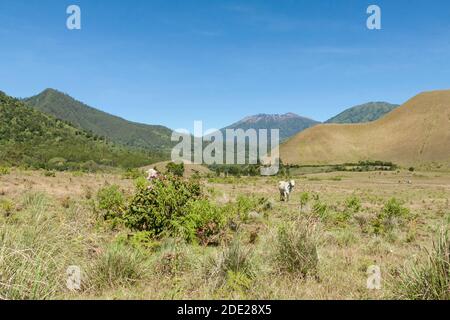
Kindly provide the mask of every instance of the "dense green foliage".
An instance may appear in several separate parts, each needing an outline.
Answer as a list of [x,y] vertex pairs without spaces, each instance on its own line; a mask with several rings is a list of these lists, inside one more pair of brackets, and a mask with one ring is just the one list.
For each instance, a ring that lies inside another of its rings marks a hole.
[[180,163],[178,164],[173,162],[169,162],[166,166],[167,171],[168,173],[176,176],[181,177],[184,175],[185,170],[184,163]]
[[47,89],[39,95],[23,100],[29,105],[38,110],[62,120],[66,121],[76,127],[105,138],[110,141],[127,146],[142,148],[161,153],[161,157],[165,159],[167,158],[172,145],[171,138],[172,131],[165,127],[161,126],[140,124],[131,122],[90,107],[74,99],[67,95],[52,89]]
[[36,168],[41,168],[57,170],[78,169],[76,170],[95,171],[102,167],[112,166],[133,167],[142,166],[157,160],[148,153],[116,146],[86,132],[75,128],[66,123],[27,106],[22,102],[0,92],[0,165],[21,165]]
[[[164,236],[178,237],[190,242],[197,242],[203,245],[218,245],[223,234],[229,217],[233,211],[228,206],[219,206],[211,202],[203,195],[198,181],[194,179],[188,180],[172,175],[168,175],[154,180],[146,184],[139,183],[135,194],[130,200],[123,215],[120,210],[116,210],[127,227],[138,233],[144,233],[151,238],[156,238]],[[113,207],[119,207],[114,203]],[[110,219],[115,217],[109,215]]]
[[346,110],[334,117],[325,122],[328,123],[362,123],[374,121],[382,117],[393,110],[399,106],[397,105],[391,104],[384,102],[371,102],[369,103],[353,107]]
[[382,234],[386,233],[390,231],[398,224],[402,223],[404,219],[408,218],[410,214],[410,210],[402,205],[400,201],[395,198],[391,198],[390,200],[386,202],[383,208],[377,215],[373,222],[372,222],[375,235],[376,234]]
[[104,213],[104,218],[107,219],[114,218],[121,215],[123,212],[125,204],[125,200],[123,194],[120,189],[117,185],[108,186],[103,188],[98,191],[97,196],[99,207]]
[[177,177],[169,176],[166,178],[156,179],[152,181],[151,186],[140,186],[132,200],[124,216],[125,223],[129,228],[139,231],[151,231],[156,237],[164,232],[172,233],[175,229],[174,224],[175,220],[186,216],[189,203],[192,201],[200,200],[202,196],[199,182],[187,181]]

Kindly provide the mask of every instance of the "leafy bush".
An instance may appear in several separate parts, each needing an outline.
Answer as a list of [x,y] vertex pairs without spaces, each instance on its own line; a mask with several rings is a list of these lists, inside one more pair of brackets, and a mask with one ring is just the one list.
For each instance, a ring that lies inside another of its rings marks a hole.
[[4,175],[8,175],[10,173],[10,169],[7,167],[0,167],[0,176]]
[[169,162],[166,166],[167,172],[175,176],[182,177],[184,174],[185,170],[184,163],[181,163],[177,164],[173,162]]
[[45,170],[43,173],[44,176],[47,177],[56,177],[56,175],[55,171],[51,170]]
[[297,221],[297,222],[283,225],[279,228],[276,245],[275,260],[281,272],[298,273],[302,276],[312,275],[316,276],[318,263],[317,242],[314,226],[310,221]]
[[144,177],[139,177],[134,180],[134,183],[136,190],[148,188],[149,186],[150,185],[148,180]]
[[408,269],[403,270],[401,277],[396,287],[396,293],[399,298],[411,300],[450,300],[450,238],[448,230],[442,229],[434,243],[432,251],[427,253],[428,257],[425,261],[415,263]]
[[224,209],[213,204],[209,201],[205,199],[196,201],[190,201],[187,206],[187,215],[174,221],[174,225],[175,227],[183,238],[189,241],[199,240],[202,245],[212,245],[210,244],[219,245],[220,238],[227,221]]
[[148,231],[152,232],[154,236],[159,236],[164,232],[170,234],[175,234],[179,226],[178,221],[189,214],[190,201],[200,200],[202,196],[199,183],[194,181],[187,181],[177,177],[169,176],[166,178],[153,180],[151,186],[144,188],[140,187],[132,199],[124,215],[124,220],[126,225],[133,230],[140,231]]
[[99,190],[97,194],[97,198],[100,209],[104,211],[104,219],[112,219],[120,217],[123,213],[125,202],[124,196],[120,190],[119,186],[115,185],[105,187]]
[[361,201],[358,197],[354,196],[351,196],[345,200],[344,206],[344,210],[340,212],[339,212],[335,215],[334,219],[338,224],[342,224],[348,222],[349,219],[361,210]]
[[345,206],[347,211],[352,213],[356,213],[360,211],[361,209],[361,199],[355,196],[350,196],[352,197],[347,198],[345,202]]
[[269,210],[274,206],[267,198],[263,197],[259,197],[251,196],[251,197],[243,195],[239,195],[234,203],[229,204],[226,210],[232,215],[237,215],[242,221],[247,222],[249,219],[249,214],[253,211],[259,212]]
[[404,219],[409,217],[410,211],[408,208],[403,207],[401,203],[395,198],[393,198],[386,202],[381,212],[377,216],[374,220],[372,224],[374,229],[374,234],[382,234],[392,230],[394,228],[395,224],[400,222]]

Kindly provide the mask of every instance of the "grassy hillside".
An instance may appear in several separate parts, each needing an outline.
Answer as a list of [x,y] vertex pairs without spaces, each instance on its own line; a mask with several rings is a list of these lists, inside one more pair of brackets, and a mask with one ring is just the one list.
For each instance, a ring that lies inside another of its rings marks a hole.
[[386,103],[387,102],[371,102],[369,103],[353,107],[346,110],[334,117],[325,122],[327,123],[364,123],[374,121],[379,119],[399,106],[398,105]]
[[108,143],[97,137],[69,125],[64,122],[29,107],[20,101],[0,92],[0,165],[23,165],[38,168],[50,168],[95,169],[98,165],[132,167],[141,166],[159,160],[160,156],[153,156],[146,152],[133,151]]
[[420,94],[378,121],[362,124],[327,124],[316,126],[297,135],[282,145],[280,151],[283,162],[293,164],[332,164],[370,160],[377,160],[390,161],[402,165],[444,166],[450,168],[450,91],[435,91]]
[[127,146],[142,148],[154,151],[156,150],[169,154],[172,144],[170,140],[172,132],[169,128],[158,126],[134,123],[101,111],[86,105],[74,99],[67,95],[52,89],[47,89],[40,94],[24,100],[29,105],[45,113],[53,116],[59,119],[67,121],[76,127],[106,138],[111,141]]
[[259,129],[280,129],[280,140],[285,140],[290,137],[306,129],[318,124],[320,122],[291,113],[281,115],[273,115],[261,114],[244,118],[240,121],[233,124],[221,130],[223,131],[226,129],[244,129],[242,130],[254,129],[258,130]]

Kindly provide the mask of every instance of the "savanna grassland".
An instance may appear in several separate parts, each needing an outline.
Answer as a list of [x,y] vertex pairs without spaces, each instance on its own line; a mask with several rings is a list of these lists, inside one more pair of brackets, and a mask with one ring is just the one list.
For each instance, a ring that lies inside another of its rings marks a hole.
[[[391,172],[357,172],[306,174],[295,176],[296,187],[289,203],[280,202],[277,185],[280,177],[195,177],[193,192],[185,194],[197,200],[189,202],[174,220],[153,229],[149,227],[154,220],[141,221],[135,217],[159,188],[147,189],[143,177],[120,173],[96,174],[60,172],[50,175],[43,171],[27,171],[16,169],[3,169],[0,178],[0,299],[305,299],[449,299],[449,241],[445,234],[450,224],[450,173],[397,171]],[[83,272],[81,290],[71,293],[66,287],[66,268],[72,265],[80,266]],[[370,265],[380,265],[382,276],[382,290],[367,290],[367,270]],[[180,205],[181,197],[173,201]]]

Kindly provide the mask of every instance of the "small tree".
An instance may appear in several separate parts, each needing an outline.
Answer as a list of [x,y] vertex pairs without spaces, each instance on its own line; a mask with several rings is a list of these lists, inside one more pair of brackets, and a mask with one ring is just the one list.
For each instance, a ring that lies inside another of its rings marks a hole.
[[173,162],[171,162],[166,165],[167,172],[174,175],[175,176],[182,177],[184,174],[185,170],[184,163],[177,164]]

